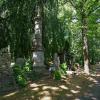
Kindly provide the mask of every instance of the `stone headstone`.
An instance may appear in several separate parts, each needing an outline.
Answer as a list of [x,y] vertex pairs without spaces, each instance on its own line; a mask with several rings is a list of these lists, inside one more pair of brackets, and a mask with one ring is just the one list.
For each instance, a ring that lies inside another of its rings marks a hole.
[[54,56],[54,64],[57,69],[60,65],[60,61],[59,57],[57,53],[55,53]]
[[23,58],[17,58],[15,64],[16,65],[22,67],[25,65],[25,59]]
[[15,80],[13,76],[13,71],[10,65],[11,65],[11,55],[8,51],[8,47],[1,49],[0,52],[0,92],[4,91],[8,91],[16,88],[16,85]]

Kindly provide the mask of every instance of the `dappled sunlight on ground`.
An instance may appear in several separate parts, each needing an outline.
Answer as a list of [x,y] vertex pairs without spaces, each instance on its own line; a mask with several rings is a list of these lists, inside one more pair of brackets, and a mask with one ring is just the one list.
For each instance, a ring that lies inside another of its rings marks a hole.
[[[11,93],[7,93],[1,96],[0,99],[1,100],[99,100],[100,96],[99,97],[100,89],[100,79],[99,77],[87,76],[89,77],[85,76],[81,75],[81,76],[64,77],[61,81],[56,81],[50,78],[46,77],[39,79],[41,80],[35,81],[28,86],[23,89]],[[98,95],[97,93],[98,91]]]
[[92,77],[88,77],[87,79],[94,82],[94,83],[98,83],[98,81]]
[[71,92],[75,94],[81,92],[76,90],[71,90]]
[[14,92],[13,92],[6,95],[3,97],[5,98],[15,95],[18,91]]

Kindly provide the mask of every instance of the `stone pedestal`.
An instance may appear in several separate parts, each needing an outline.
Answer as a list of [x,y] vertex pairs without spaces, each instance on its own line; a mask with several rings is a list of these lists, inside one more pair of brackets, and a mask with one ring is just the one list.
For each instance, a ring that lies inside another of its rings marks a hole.
[[33,67],[38,66],[44,66],[44,52],[40,51],[36,51],[34,52],[33,53]]
[[33,71],[37,72],[42,73],[45,71],[44,58],[44,52],[42,51],[34,51],[33,54]]

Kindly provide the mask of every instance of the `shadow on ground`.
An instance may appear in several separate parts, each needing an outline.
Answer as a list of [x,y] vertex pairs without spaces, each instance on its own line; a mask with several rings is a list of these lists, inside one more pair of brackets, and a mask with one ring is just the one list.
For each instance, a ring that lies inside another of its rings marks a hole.
[[0,96],[0,100],[100,100],[100,94],[99,96],[100,90],[100,77],[98,76],[90,76],[92,77],[88,76],[89,77],[85,76],[82,75],[80,76],[66,77],[68,78],[64,77],[61,81],[56,81],[48,77],[41,78],[39,81],[34,81],[36,82],[32,83],[27,87],[23,89],[9,93],[6,93]]

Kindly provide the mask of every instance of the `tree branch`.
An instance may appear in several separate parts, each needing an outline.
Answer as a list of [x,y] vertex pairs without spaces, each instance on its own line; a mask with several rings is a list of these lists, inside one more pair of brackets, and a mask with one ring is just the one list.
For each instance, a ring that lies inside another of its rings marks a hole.
[[93,12],[99,8],[99,6],[94,9],[93,8],[94,4],[95,6],[97,2],[98,4],[99,0],[95,0],[92,5],[88,8],[89,12],[87,14],[88,16]]

